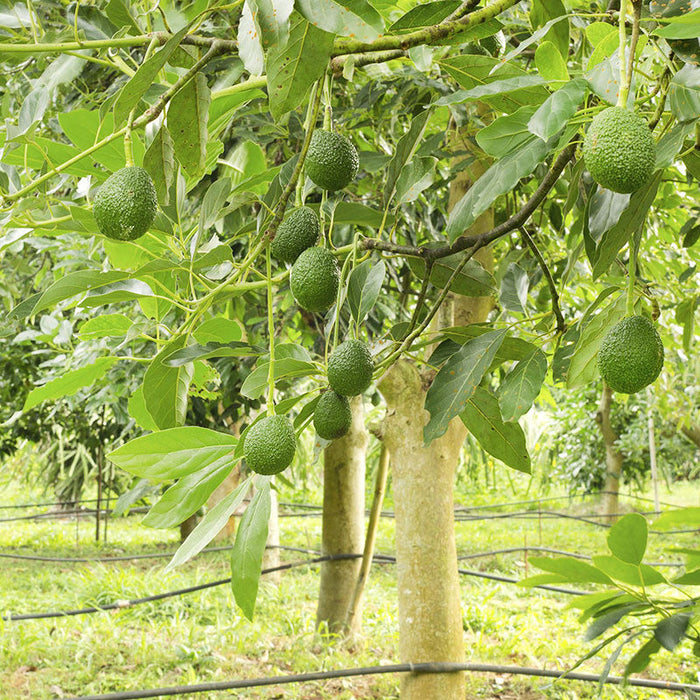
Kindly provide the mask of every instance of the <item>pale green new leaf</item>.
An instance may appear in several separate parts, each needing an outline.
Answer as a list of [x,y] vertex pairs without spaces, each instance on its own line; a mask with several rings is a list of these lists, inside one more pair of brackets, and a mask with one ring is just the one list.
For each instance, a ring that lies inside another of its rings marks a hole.
[[613,525],[608,534],[607,540],[608,546],[612,554],[622,561],[632,564],[641,564],[646,550],[648,533],[648,528],[646,520],[643,516],[637,513],[631,513],[626,515]]

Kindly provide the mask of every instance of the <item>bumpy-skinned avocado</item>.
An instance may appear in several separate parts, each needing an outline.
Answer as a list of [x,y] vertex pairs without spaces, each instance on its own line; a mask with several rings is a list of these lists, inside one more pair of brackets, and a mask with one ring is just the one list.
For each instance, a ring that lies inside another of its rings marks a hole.
[[293,263],[303,251],[315,245],[320,235],[320,223],[318,217],[312,208],[304,206],[293,210],[285,218],[279,227],[271,245],[271,252],[274,257],[282,262]]
[[611,328],[603,340],[598,353],[598,366],[602,377],[614,391],[627,394],[636,393],[656,380],[661,371],[664,361],[664,348],[660,337],[652,321],[644,316],[635,315],[624,319]]
[[331,390],[324,393],[320,398],[314,411],[313,423],[317,433],[322,438],[328,440],[335,440],[347,434],[352,422],[352,414],[348,398]]
[[244,436],[244,457],[249,468],[258,473],[266,475],[271,475],[279,473],[285,469],[292,463],[296,448],[296,438],[292,422],[287,415],[276,415],[265,417],[252,425]]
[[315,130],[312,136],[305,163],[306,173],[315,184],[328,191],[333,192],[344,188],[354,179],[357,174],[359,166],[359,158],[355,146],[345,137],[334,132],[323,130]]
[[349,339],[339,344],[328,359],[327,373],[329,385],[336,393],[346,396],[355,396],[364,392],[371,384],[374,367],[374,363],[368,345],[359,339]]
[[157,193],[153,182],[147,171],[137,166],[130,166],[121,169],[112,174],[99,189],[94,199],[93,212],[101,233],[111,239],[123,241],[132,241],[146,233],[154,221],[157,210]]
[[594,117],[584,139],[583,154],[586,166],[594,180],[604,188],[620,193],[632,193],[644,185],[652,174],[655,166],[655,145],[652,134],[643,118],[631,111],[621,107],[611,107],[604,110]]
[[332,253],[325,248],[313,247],[305,250],[300,254],[291,269],[290,280],[291,291],[298,305],[309,311],[319,312],[326,311],[335,303],[338,290],[340,274],[337,262]]

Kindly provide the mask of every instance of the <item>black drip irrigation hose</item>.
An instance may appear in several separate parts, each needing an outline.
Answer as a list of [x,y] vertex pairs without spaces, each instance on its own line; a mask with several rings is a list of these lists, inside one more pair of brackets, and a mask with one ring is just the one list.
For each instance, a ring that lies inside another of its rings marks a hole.
[[[30,555],[8,552],[0,552],[0,558],[45,562],[68,563],[103,563],[172,557],[175,552],[157,552],[145,554],[128,555],[121,555],[105,557],[53,557],[34,555]],[[201,550],[200,554],[214,552],[231,550],[233,546],[222,546],[220,547],[212,547]]]
[[[161,600],[224,585],[232,582],[230,577],[203,584],[136,599],[125,600],[99,606],[63,611],[52,611],[40,613],[9,614],[3,615],[0,619],[6,622],[75,616],[113,610],[130,608],[138,605]],[[300,548],[278,547],[284,549],[319,555],[311,559],[283,564],[278,566],[262,570],[262,575],[320,563],[326,561],[332,561],[362,558],[363,554],[350,554],[322,555],[312,550],[305,550]],[[500,582],[515,584],[519,583],[518,579],[482,572],[459,568],[458,574]],[[586,595],[586,591],[564,588],[543,584],[532,587],[568,595]],[[374,563],[396,563],[396,558],[388,555],[376,555],[372,558]]]
[[514,666],[472,663],[432,662],[434,663],[408,663],[333,670],[255,679],[212,682],[152,689],[73,697],[67,700],[139,700],[143,698],[164,697],[197,693],[322,681],[334,679],[373,675],[404,673],[423,674],[435,674],[464,672],[520,675],[567,680],[601,683],[667,690],[677,692],[700,691],[700,685],[686,684],[669,681],[631,678],[626,679],[615,676],[603,677],[593,674]]
[[75,500],[50,502],[27,504],[22,504],[0,505],[0,510],[21,509],[29,509],[41,507],[47,507],[68,506],[75,507],[80,504],[85,503],[95,503],[99,499],[81,499],[79,500]]
[[[52,511],[30,515],[0,518],[0,523],[35,520],[56,520],[66,518],[70,516],[88,516],[93,517],[99,512],[95,509],[76,509],[74,510]],[[147,512],[150,508],[148,507],[136,507],[130,509],[129,514],[137,514]],[[100,516],[113,513],[113,510],[103,510],[99,511]]]

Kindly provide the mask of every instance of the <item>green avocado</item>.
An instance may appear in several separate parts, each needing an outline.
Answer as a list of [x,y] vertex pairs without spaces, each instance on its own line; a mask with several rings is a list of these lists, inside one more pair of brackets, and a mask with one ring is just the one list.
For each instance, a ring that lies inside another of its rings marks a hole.
[[344,188],[356,177],[359,166],[359,157],[355,146],[345,137],[334,132],[323,130],[315,130],[312,136],[305,163],[306,173],[315,184],[328,191],[333,192]]
[[252,425],[245,434],[243,449],[246,462],[250,469],[260,474],[271,475],[279,473],[285,469],[292,463],[296,449],[296,439],[293,424],[287,415],[274,415],[263,418]]
[[374,369],[374,363],[368,345],[363,341],[356,339],[350,339],[343,342],[335,348],[328,360],[327,373],[329,385],[336,393],[346,396],[355,396],[361,394],[370,386]]
[[285,218],[279,227],[271,245],[271,254],[277,259],[283,262],[294,263],[301,253],[308,248],[314,246],[320,235],[320,223],[318,217],[312,208],[304,206],[293,210]]
[[296,260],[292,267],[290,277],[290,285],[292,293],[298,305],[304,309],[315,312],[326,311],[335,303],[339,285],[340,274],[338,264],[333,254],[325,248],[317,247],[311,247],[303,251]]
[[598,354],[598,366],[602,377],[613,390],[620,393],[632,394],[637,392],[654,382],[660,373],[664,362],[664,350],[662,342],[653,322],[646,317],[637,315],[625,318],[610,329],[602,341]]
[[328,440],[335,440],[347,434],[352,422],[352,414],[348,398],[331,390],[324,393],[320,398],[314,411],[313,423],[317,433],[322,438]]
[[643,118],[633,112],[621,107],[611,107],[604,110],[594,117],[584,139],[583,154],[586,166],[594,180],[603,187],[618,193],[633,193],[645,184],[655,169],[655,142],[646,122]]
[[93,213],[101,233],[111,239],[122,241],[132,241],[146,233],[154,221],[158,206],[155,186],[148,172],[142,168],[135,166],[130,166],[121,169],[112,174],[98,190],[93,203]]

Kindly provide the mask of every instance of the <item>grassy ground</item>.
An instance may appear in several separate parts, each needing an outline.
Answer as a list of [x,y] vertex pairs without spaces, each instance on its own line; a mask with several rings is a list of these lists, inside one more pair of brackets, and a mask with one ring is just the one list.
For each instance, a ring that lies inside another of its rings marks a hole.
[[[351,650],[315,631],[315,608],[319,569],[307,566],[284,573],[279,585],[263,582],[254,623],[249,623],[236,610],[228,585],[119,611],[47,620],[0,622],[0,700],[43,699],[237,678],[248,678],[397,662],[395,574],[392,565],[374,566],[366,597],[363,636]],[[469,661],[566,669],[591,647],[581,640],[582,629],[565,596],[462,576],[462,593],[464,632]],[[227,577],[229,573],[226,553],[208,553],[169,574],[162,573],[166,559],[116,563],[54,563],[0,559],[0,610],[15,613],[77,608],[139,597]],[[142,528],[136,515],[110,523],[108,544],[94,545],[94,521],[73,519],[0,523],[0,550],[55,556],[101,556],[175,550],[177,534]],[[459,522],[456,529],[460,554],[511,547],[544,546],[590,554],[605,551],[605,530],[575,520],[549,519],[530,503],[509,508],[530,509],[530,517]],[[391,675],[291,686],[180,696],[200,700],[228,697],[253,698],[397,698],[398,679]],[[547,680],[470,674],[467,697],[528,700],[535,698],[595,698],[595,686],[568,682],[552,684]],[[651,666],[648,676],[697,683],[697,662],[686,648],[673,655],[662,651]],[[319,518],[282,518],[282,543],[318,549],[320,538]],[[521,578],[531,570],[523,552],[462,562],[464,567]],[[0,478],[0,504],[31,502],[42,495]],[[689,534],[672,540],[652,537],[648,560],[673,559],[664,549],[698,541]],[[683,484],[662,495],[666,500],[695,506],[700,502],[700,485]],[[609,686],[601,697],[671,698],[671,693],[622,690]],[[393,553],[393,521],[386,517],[381,523],[377,552]],[[542,504],[542,510],[566,505],[568,513],[591,513],[594,501]],[[462,504],[503,502],[503,492],[498,495],[459,493]],[[600,671],[603,661],[588,661],[582,669]],[[284,553],[284,559],[297,560],[303,555]],[[0,519],[18,512],[0,510]],[[624,499],[627,509],[636,502]]]

